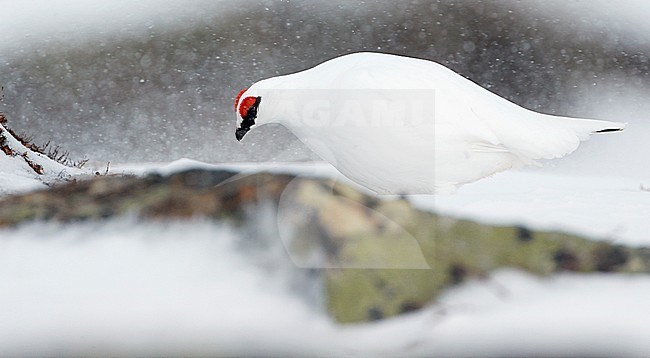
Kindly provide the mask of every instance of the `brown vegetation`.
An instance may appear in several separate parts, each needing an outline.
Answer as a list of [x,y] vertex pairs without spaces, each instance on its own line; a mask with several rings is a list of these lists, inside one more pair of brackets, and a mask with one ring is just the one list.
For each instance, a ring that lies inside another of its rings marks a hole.
[[[69,151],[64,151],[58,146],[52,146],[50,141],[43,146],[39,146],[33,143],[31,138],[17,133],[7,126],[7,119],[4,113],[0,113],[0,150],[6,155],[14,157],[19,155],[8,143],[7,136],[13,137],[25,147],[33,152],[43,155],[54,161],[66,166],[81,168],[89,161],[87,159],[76,161],[69,159]],[[25,161],[34,172],[40,175],[44,174],[44,167],[31,160],[27,151],[20,155]]]

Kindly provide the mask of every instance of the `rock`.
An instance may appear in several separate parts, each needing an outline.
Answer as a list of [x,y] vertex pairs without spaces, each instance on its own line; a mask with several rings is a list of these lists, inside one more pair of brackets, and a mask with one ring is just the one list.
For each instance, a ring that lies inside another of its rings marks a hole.
[[[210,218],[244,230],[256,226],[251,234],[282,241],[289,256],[300,269],[321,272],[313,278],[323,280],[327,307],[333,318],[340,322],[359,322],[383,319],[419,309],[434,301],[441,292],[468,279],[484,277],[494,270],[509,267],[540,275],[547,275],[563,271],[647,273],[650,269],[650,253],[648,249],[626,247],[557,232],[540,232],[517,226],[507,227],[492,226],[438,216],[429,212],[417,210],[405,199],[386,199],[364,194],[351,187],[325,180],[264,173],[245,175],[231,171],[194,169],[165,176],[100,176],[0,200],[0,227],[8,227],[34,220],[70,222],[86,220],[103,220],[124,215],[133,215],[148,220],[183,220],[194,217]],[[270,207],[276,218],[268,222],[266,211]]]

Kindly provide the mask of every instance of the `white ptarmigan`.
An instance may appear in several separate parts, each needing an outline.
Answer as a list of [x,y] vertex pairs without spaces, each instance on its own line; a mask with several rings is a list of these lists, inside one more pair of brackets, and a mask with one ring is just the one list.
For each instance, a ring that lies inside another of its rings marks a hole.
[[379,53],[355,53],[330,60],[305,71],[258,81],[238,95],[235,104],[237,115],[236,139],[240,141],[250,129],[271,123],[277,123],[286,127],[319,156],[330,163],[350,179],[380,194],[416,194],[451,193],[461,186],[499,172],[543,159],[560,158],[573,151],[593,133],[620,131],[625,127],[624,123],[553,116],[530,111],[496,95],[441,65],[431,61]]

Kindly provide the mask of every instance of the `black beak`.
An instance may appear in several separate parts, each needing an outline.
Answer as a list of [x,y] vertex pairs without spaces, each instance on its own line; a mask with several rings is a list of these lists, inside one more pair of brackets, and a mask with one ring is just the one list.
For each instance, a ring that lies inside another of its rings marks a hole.
[[261,102],[261,97],[256,97],[256,101],[247,111],[245,115],[241,124],[240,128],[236,129],[235,135],[237,140],[241,141],[242,139],[250,129],[255,124],[255,120],[257,116],[258,107]]
[[249,130],[249,128],[239,128],[238,130],[237,128],[235,135],[237,140],[239,141],[243,140],[242,139]]

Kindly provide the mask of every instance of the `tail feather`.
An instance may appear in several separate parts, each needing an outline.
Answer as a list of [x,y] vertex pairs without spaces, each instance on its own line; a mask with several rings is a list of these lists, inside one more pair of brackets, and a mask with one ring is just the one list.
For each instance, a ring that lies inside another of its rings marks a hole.
[[532,111],[526,110],[509,115],[503,116],[501,112],[489,111],[490,106],[483,106],[489,110],[483,112],[474,110],[475,114],[480,117],[498,138],[498,144],[515,154],[524,161],[560,158],[576,150],[581,142],[586,140],[595,133],[621,132],[627,124],[616,122],[590,119],[574,118],[542,114]]
[[576,150],[581,141],[587,141],[591,135],[598,133],[618,132],[623,130],[627,124],[615,122],[599,120],[585,119],[551,116],[545,115],[545,121],[534,121],[537,127],[535,131],[527,132],[518,139],[519,143],[516,147],[521,156],[527,157],[534,160],[539,159],[550,159],[562,157]]
[[617,128],[608,128],[600,130],[599,130],[593,133],[601,133],[616,132],[623,131],[625,127],[624,125],[623,127]]
[[626,126],[626,123],[589,119],[573,118],[565,117],[553,117],[558,121],[570,127],[575,133],[581,141],[587,140],[590,135],[598,133],[606,133],[623,131]]

